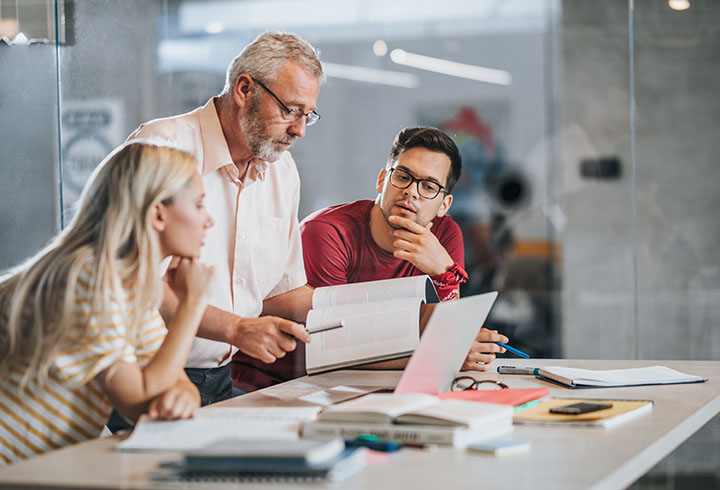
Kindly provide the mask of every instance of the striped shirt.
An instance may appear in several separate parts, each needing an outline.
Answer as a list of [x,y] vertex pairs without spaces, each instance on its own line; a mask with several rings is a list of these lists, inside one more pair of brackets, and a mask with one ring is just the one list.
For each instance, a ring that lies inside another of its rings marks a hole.
[[[142,367],[153,357],[162,343],[167,331],[158,310],[148,312],[137,329],[128,329],[123,311],[130,310],[128,293],[123,291],[112,301],[110,323],[92,315],[91,288],[92,269],[85,267],[81,272],[76,290],[75,318],[79,320],[89,318],[89,327],[86,332],[82,321],[77,321],[73,333],[86,339],[64,348],[52,360],[48,378],[43,386],[39,386],[32,380],[21,389],[20,382],[24,369],[16,366],[0,376],[0,467],[42,453],[99,436],[110,414],[112,407],[95,378],[99,373],[118,362],[136,363]],[[138,333],[130,339],[133,331]]]

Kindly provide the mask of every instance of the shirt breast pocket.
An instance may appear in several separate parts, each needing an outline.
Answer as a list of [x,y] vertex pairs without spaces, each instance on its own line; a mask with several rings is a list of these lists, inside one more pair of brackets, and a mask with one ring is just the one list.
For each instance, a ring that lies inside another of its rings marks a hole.
[[261,220],[258,237],[254,244],[254,269],[257,275],[258,284],[264,298],[278,284],[285,274],[288,262],[288,256],[293,248],[290,242],[290,219],[267,216],[263,216]]

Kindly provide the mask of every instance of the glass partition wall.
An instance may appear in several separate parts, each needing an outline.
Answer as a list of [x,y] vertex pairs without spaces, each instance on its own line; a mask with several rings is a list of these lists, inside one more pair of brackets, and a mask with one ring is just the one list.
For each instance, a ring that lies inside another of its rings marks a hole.
[[[462,289],[463,296],[496,289],[501,293],[488,324],[509,336],[513,344],[536,357],[659,359],[720,359],[720,251],[720,221],[713,217],[720,195],[716,190],[720,100],[715,83],[720,67],[720,5],[710,0],[489,0],[436,2],[361,0],[156,0],[0,1],[0,143],[2,214],[0,267],[7,268],[38,250],[71,216],[80,189],[96,164],[143,121],[193,110],[223,89],[226,65],[251,39],[269,28],[296,32],[320,49],[328,77],[317,102],[322,118],[291,150],[303,181],[299,219],[324,206],[375,197],[375,182],[396,133],[405,126],[432,125],[448,131],[459,146],[465,164],[450,213],[462,228],[470,280]],[[641,488],[667,488],[668,482],[718,485],[718,468],[698,458],[720,442],[720,424],[715,420],[640,481]]]

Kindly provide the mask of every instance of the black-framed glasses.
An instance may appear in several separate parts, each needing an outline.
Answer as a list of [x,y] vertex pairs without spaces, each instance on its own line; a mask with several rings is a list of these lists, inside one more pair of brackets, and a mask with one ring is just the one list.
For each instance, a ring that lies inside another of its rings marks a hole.
[[415,177],[405,170],[398,168],[390,168],[390,183],[395,187],[401,189],[406,189],[416,182],[418,193],[423,197],[427,199],[433,199],[438,196],[439,193],[445,191],[445,187],[432,180],[426,179],[420,179]]
[[494,380],[477,380],[470,376],[461,376],[454,379],[451,385],[451,391],[456,392],[470,390],[481,390],[485,389],[492,390],[508,389],[507,385],[501,382]]
[[291,109],[278,97],[262,82],[254,78],[251,79],[266,91],[281,105],[285,112],[283,117],[288,121],[298,121],[302,116],[306,117],[306,126],[310,126],[314,124],[319,120],[321,116],[315,110],[305,113],[298,109]]

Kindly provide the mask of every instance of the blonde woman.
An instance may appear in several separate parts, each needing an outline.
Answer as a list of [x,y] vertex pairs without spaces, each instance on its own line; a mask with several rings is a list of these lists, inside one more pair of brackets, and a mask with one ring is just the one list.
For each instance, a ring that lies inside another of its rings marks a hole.
[[[197,262],[206,229],[213,224],[203,205],[202,183],[193,157],[181,151],[140,141],[122,146],[103,161],[84,188],[77,213],[71,224],[37,255],[0,278],[0,466],[100,435],[113,405],[132,422],[145,412],[155,418],[174,419],[191,417],[200,404],[199,393],[182,370],[207,303],[208,285],[214,270]],[[167,329],[158,311],[162,296],[160,260],[171,255],[182,257],[169,282],[181,304]]]

